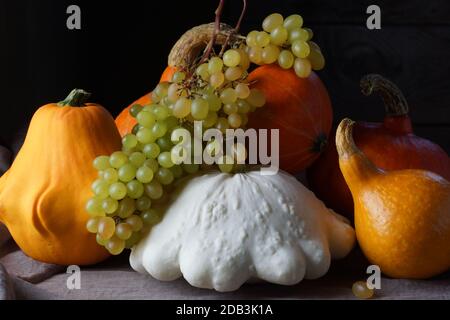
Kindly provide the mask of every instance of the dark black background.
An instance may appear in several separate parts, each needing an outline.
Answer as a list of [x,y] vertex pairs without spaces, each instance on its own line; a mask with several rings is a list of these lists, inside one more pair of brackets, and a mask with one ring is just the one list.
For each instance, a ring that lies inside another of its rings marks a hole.
[[[34,0],[0,0],[0,107],[2,111],[0,118],[0,138],[8,146],[26,125],[34,112],[40,105],[61,100],[74,87],[85,88],[94,94],[92,99],[108,108],[114,116],[131,102],[153,88],[166,65],[168,52],[178,37],[190,27],[213,20],[217,0],[168,1]],[[284,14],[299,13],[303,15],[307,26],[313,28],[327,60],[327,68],[319,73],[328,88],[334,107],[335,123],[346,115],[358,120],[380,121],[384,115],[380,99],[363,97],[359,90],[359,78],[369,72],[377,72],[389,77],[402,88],[410,103],[416,132],[441,144],[446,150],[450,150],[450,2],[445,0],[412,1],[256,0],[249,0],[248,14],[242,28],[244,34],[254,28],[260,28],[261,21],[267,14],[277,11]],[[371,4],[378,4],[382,11],[382,30],[369,31],[366,27],[366,7]],[[71,4],[80,5],[82,13],[82,29],[78,31],[66,29],[66,8]],[[222,21],[234,24],[240,12],[241,0],[227,0]]]

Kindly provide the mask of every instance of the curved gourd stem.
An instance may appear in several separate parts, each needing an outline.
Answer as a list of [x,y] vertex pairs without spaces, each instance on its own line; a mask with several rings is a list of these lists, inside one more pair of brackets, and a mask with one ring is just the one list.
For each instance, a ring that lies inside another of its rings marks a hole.
[[356,153],[362,153],[360,149],[356,145],[352,136],[353,126],[355,122],[348,118],[344,118],[341,122],[338,127],[336,133],[336,147],[340,158],[347,158],[351,156]]
[[341,121],[336,132],[336,146],[339,156],[339,162],[341,171],[350,189],[353,194],[353,186],[361,183],[373,176],[381,172],[366,156],[355,144],[352,134],[352,129],[355,122],[347,118]]
[[398,116],[407,115],[409,111],[408,104],[403,94],[399,88],[393,83],[387,79],[378,74],[368,74],[361,79],[360,84],[363,94],[367,96],[371,95],[374,92],[378,93],[381,97],[385,106],[386,115],[391,116]]
[[71,91],[71,92],[64,100],[58,103],[58,105],[62,107],[65,106],[79,107],[84,106],[88,99],[90,98],[91,94],[82,89],[75,89]]

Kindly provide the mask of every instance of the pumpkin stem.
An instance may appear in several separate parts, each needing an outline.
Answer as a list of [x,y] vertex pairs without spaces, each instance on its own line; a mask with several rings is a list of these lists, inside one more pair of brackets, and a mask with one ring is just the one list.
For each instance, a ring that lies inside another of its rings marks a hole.
[[[168,65],[171,67],[176,67],[187,68],[193,65],[196,59],[198,59],[199,54],[205,49],[210,42],[213,36],[215,28],[215,23],[210,23],[197,26],[189,30],[184,34],[180,38],[173,47],[168,58]],[[216,34],[215,44],[221,45],[224,44],[229,34],[233,33],[234,29],[230,26],[220,22],[220,31]]]
[[[339,157],[340,168],[348,184],[350,177],[351,177],[352,181],[358,181],[362,182],[371,176],[379,173],[379,170],[355,144],[352,133],[355,122],[345,117],[338,126],[336,133],[336,146]],[[349,164],[344,167],[343,168],[343,163]],[[352,187],[349,183],[350,191]]]
[[89,93],[82,89],[73,89],[67,97],[62,101],[57,104],[60,106],[66,106],[79,107],[84,106],[87,101],[91,95],[91,93]]
[[348,118],[344,118],[341,122],[338,127],[336,133],[336,147],[340,158],[348,158],[354,154],[358,153],[362,153],[355,143],[353,137],[352,133],[353,129],[353,126],[355,122]]
[[407,115],[409,111],[408,105],[406,100],[400,89],[392,82],[378,74],[368,74],[361,79],[360,84],[362,91],[364,95],[368,96],[375,92],[379,93],[384,103],[386,111],[386,115],[391,116],[398,116]]

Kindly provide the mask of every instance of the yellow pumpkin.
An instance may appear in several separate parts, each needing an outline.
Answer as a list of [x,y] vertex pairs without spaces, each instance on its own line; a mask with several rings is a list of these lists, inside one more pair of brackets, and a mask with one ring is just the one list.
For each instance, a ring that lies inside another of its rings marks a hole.
[[37,110],[32,119],[23,145],[11,167],[0,179],[0,219],[9,229],[14,239],[23,251],[32,258],[49,263],[68,265],[74,264],[81,265],[94,264],[108,257],[107,251],[96,244],[95,235],[89,234],[85,226],[89,217],[85,209],[85,203],[91,195],[90,184],[96,179],[97,171],[92,167],[92,162],[97,156],[110,153],[121,148],[121,139],[112,117],[107,110],[96,104],[84,104],[89,94],[82,90],[75,89],[64,101],[45,105]]

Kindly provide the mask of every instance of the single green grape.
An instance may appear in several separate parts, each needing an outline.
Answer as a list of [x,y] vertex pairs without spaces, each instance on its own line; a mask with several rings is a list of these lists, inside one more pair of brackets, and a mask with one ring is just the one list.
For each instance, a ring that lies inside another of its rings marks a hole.
[[210,75],[209,72],[208,63],[204,63],[197,67],[196,72],[197,75],[200,76],[201,79],[205,81],[208,81]]
[[236,113],[233,113],[228,116],[228,122],[231,128],[239,128],[241,126],[242,120],[240,115]]
[[291,51],[287,50],[282,50],[278,58],[278,63],[280,67],[284,69],[288,69],[292,68],[294,61],[295,58]]
[[246,44],[250,47],[254,47],[258,46],[258,44],[256,40],[257,34],[258,36],[259,31],[255,30],[254,30],[250,32],[249,32],[246,38]]
[[212,75],[216,73],[221,72],[223,67],[223,61],[221,58],[217,57],[213,57],[209,60],[208,65],[208,71],[210,75]]
[[312,30],[313,29],[307,28],[305,28],[306,32],[307,30],[308,36],[307,40],[311,40],[313,38],[314,34]]
[[123,182],[128,182],[134,179],[136,174],[136,167],[131,164],[132,163],[128,163],[119,168],[118,172],[119,180]]
[[129,156],[129,160],[132,165],[137,168],[138,167],[142,166],[146,159],[146,155],[144,153],[140,152],[134,152]]
[[139,232],[133,232],[133,233],[129,239],[125,241],[125,248],[130,249],[136,244],[138,243],[141,237],[141,233]]
[[151,181],[151,182],[144,185],[145,194],[151,199],[154,200],[161,198],[163,194],[163,188],[161,184],[157,181],[155,179]]
[[273,45],[280,46],[284,44],[287,41],[288,37],[289,34],[287,29],[286,28],[282,26],[279,26],[277,27],[271,31],[270,36],[270,41]]
[[191,105],[191,113],[194,119],[197,120],[201,120],[205,119],[208,114],[209,108],[208,101],[202,98],[198,98],[194,99]]
[[126,187],[127,189],[127,194],[129,197],[133,199],[137,199],[141,197],[144,193],[144,187],[142,183],[140,181],[136,180],[131,180],[133,181],[128,182]]
[[150,182],[153,178],[153,171],[148,167],[144,165],[137,170],[136,175],[137,180],[141,182],[142,183],[146,183]]
[[157,210],[153,209],[149,209],[142,212],[140,216],[144,224],[147,225],[151,226],[155,225],[161,221],[161,216]]
[[102,207],[106,214],[111,214],[115,212],[118,208],[118,201],[112,198],[109,197],[102,200]]
[[177,83],[181,82],[186,79],[186,74],[184,72],[178,71],[174,73],[172,77],[172,82]]
[[223,104],[230,104],[235,102],[237,98],[237,96],[236,91],[232,88],[225,88],[220,94],[220,98]]
[[[154,134],[153,130],[146,127],[142,127],[138,132],[136,136],[139,142],[145,145],[146,144],[148,144],[154,142],[156,138]],[[156,122],[154,126],[158,125],[157,124]]]
[[[238,99],[236,104],[237,104],[238,109],[237,112],[241,114],[245,114],[250,112],[251,107],[249,103],[247,101],[240,99]],[[249,88],[249,92],[250,94],[250,90]],[[248,96],[247,94],[247,96],[246,99]]]
[[213,88],[218,88],[224,83],[225,79],[224,73],[221,71],[211,74],[209,81],[211,86],[215,87]]
[[283,26],[288,30],[291,30],[295,28],[301,28],[303,25],[303,17],[297,14],[294,14],[289,16],[284,20],[284,22]]
[[145,110],[143,110],[138,114],[136,118],[138,123],[142,126],[146,128],[151,128],[155,122],[156,120],[156,118],[154,114]]
[[148,158],[155,158],[159,155],[160,151],[160,148],[158,144],[156,143],[151,143],[145,145],[142,151],[144,155]]
[[241,48],[236,50],[240,53],[240,61],[239,65],[241,69],[243,72],[248,70],[250,66],[250,60],[247,53],[244,49]]
[[132,226],[127,223],[120,223],[116,226],[115,233],[115,234],[119,239],[126,240],[130,238],[133,232]]
[[223,56],[223,62],[225,66],[230,67],[234,67],[240,64],[240,55],[238,51],[233,49],[230,49],[226,51],[225,52]]
[[122,139],[122,144],[124,148],[130,149],[136,147],[138,141],[135,135],[133,134],[126,134]]
[[230,104],[225,104],[223,107],[223,112],[228,115],[238,112],[238,107],[236,103],[228,103]]
[[312,47],[310,42],[311,51],[309,56],[308,57],[309,61],[310,59],[311,66],[313,70],[321,70],[324,68],[325,64],[325,60],[323,55],[320,49],[315,48]]
[[204,94],[203,97],[208,103],[208,107],[210,111],[219,111],[222,105],[222,103],[220,99],[216,94],[212,93],[208,94]]
[[239,79],[243,75],[243,71],[242,68],[238,67],[231,67],[227,68],[224,75],[225,75],[226,80],[230,81],[234,81]]
[[115,230],[115,220],[110,217],[101,217],[98,223],[98,234],[101,238],[106,240],[111,238],[114,234]]
[[249,97],[245,100],[251,105],[257,107],[263,107],[266,101],[264,94],[259,90],[255,89],[251,89],[250,92]]
[[308,31],[304,29],[299,27],[295,27],[289,31],[289,43],[291,43],[291,44],[298,40],[305,41],[307,41],[309,37]]
[[296,58],[294,64],[294,69],[297,76],[301,78],[308,78],[311,73],[311,64],[309,60],[308,59]]
[[100,156],[94,159],[93,164],[94,168],[98,170],[98,171],[108,169],[106,168],[110,168],[109,158],[110,157],[102,155],[104,156]]
[[93,217],[99,216],[103,216],[106,214],[105,213],[102,207],[102,200],[96,197],[92,197],[94,198],[89,199],[86,204],[86,211]]
[[267,33],[263,31],[260,31],[256,37],[256,40],[259,47],[263,47],[267,46],[270,42],[270,35]]
[[[168,185],[172,183],[174,179],[174,177],[172,173],[169,169],[162,167],[160,167],[157,172],[156,175],[157,180],[163,185]],[[170,158],[170,153],[169,156]]]
[[173,103],[177,101],[180,96],[181,90],[181,89],[180,85],[176,83],[173,83],[169,85],[168,90],[168,99]]
[[183,118],[187,116],[188,116],[191,111],[191,106],[192,102],[191,100],[187,98],[182,97],[178,99],[174,106],[173,111],[172,111],[174,116],[177,118]]
[[166,135],[162,137],[157,140],[157,143],[160,149],[160,152],[170,151],[172,149],[173,145],[170,135],[166,134]]
[[170,110],[169,108],[165,106],[159,105],[160,106],[156,106],[153,110],[153,113],[157,120],[164,120],[168,118],[170,114]]
[[238,83],[234,89],[237,95],[237,98],[241,99],[245,99],[249,96],[250,92],[250,90],[248,84],[244,83]]
[[96,241],[99,245],[104,246],[105,246],[108,241],[108,239],[105,239],[101,238],[101,237],[98,233],[96,236]]
[[144,163],[144,165],[148,167],[155,173],[159,169],[159,165],[156,159],[150,158],[151,159],[147,159]]
[[130,111],[129,111],[132,117],[136,118],[140,111],[141,113],[143,106],[139,104],[133,104],[130,109]]
[[95,188],[94,191],[95,196],[99,199],[103,199],[102,200],[108,197],[109,195],[109,184],[103,180],[102,183],[98,183]]
[[170,170],[172,173],[175,179],[176,178],[180,178],[183,174],[183,170],[180,165],[175,165],[171,167]]
[[152,134],[155,136],[153,137],[159,138],[165,135],[167,131],[168,130],[167,125],[164,121],[159,121],[153,125],[152,130]]
[[284,24],[283,23],[284,20],[282,15],[278,13],[274,13],[272,14],[271,14],[264,19],[262,25],[264,31],[270,32],[277,27]]
[[309,56],[310,52],[310,48],[307,42],[301,40],[297,40],[293,43],[292,44],[291,49],[294,55],[299,58],[305,58]]
[[144,195],[142,196],[136,200],[135,205],[136,203],[136,209],[140,211],[142,211],[146,210],[150,208],[152,203],[150,198],[148,196]]
[[[136,215],[133,215],[126,219],[126,223],[130,226],[132,231],[135,232],[137,232],[141,230],[143,226],[143,222],[140,216]],[[147,210],[146,208],[145,210]]]
[[280,53],[279,47],[274,45],[269,45],[265,47],[262,52],[262,60],[264,64],[271,64],[277,61],[278,57]]
[[218,117],[217,112],[211,111],[209,111],[207,116],[206,117],[203,121],[203,126],[206,128],[210,128],[214,126],[217,121]]
[[128,162],[128,156],[124,153],[121,151],[117,151],[113,153],[112,153],[109,160],[110,164],[113,168],[119,168]]
[[136,135],[139,130],[142,126],[138,124],[137,124],[132,128],[132,132],[131,133],[135,135]]
[[109,253],[113,255],[118,255],[124,250],[125,246],[125,241],[116,237],[111,237],[113,238],[109,239],[105,246]]
[[166,151],[161,153],[160,154],[158,157],[158,162],[161,167],[166,168],[171,168],[174,164],[171,159],[171,153]]
[[113,168],[109,168],[103,171],[103,180],[108,183],[111,184],[118,181],[118,177],[117,170]]
[[132,215],[136,209],[136,207],[135,200],[129,197],[126,197],[120,201],[119,204],[116,214],[121,218],[124,219]]
[[98,229],[99,219],[101,218],[97,217],[93,217],[89,219],[86,224],[86,229],[91,233],[97,233]]
[[109,188],[109,193],[110,197],[116,200],[120,200],[124,198],[125,197],[127,193],[127,189],[124,183],[120,182],[116,182],[112,184],[111,184]]
[[251,47],[248,54],[249,56],[250,61],[256,64],[261,64],[262,62],[262,53],[263,49],[262,48],[258,46],[259,47]]
[[167,82],[162,82],[158,84],[153,91],[154,92],[160,97],[162,97],[162,98],[167,96],[168,92],[169,83]]

